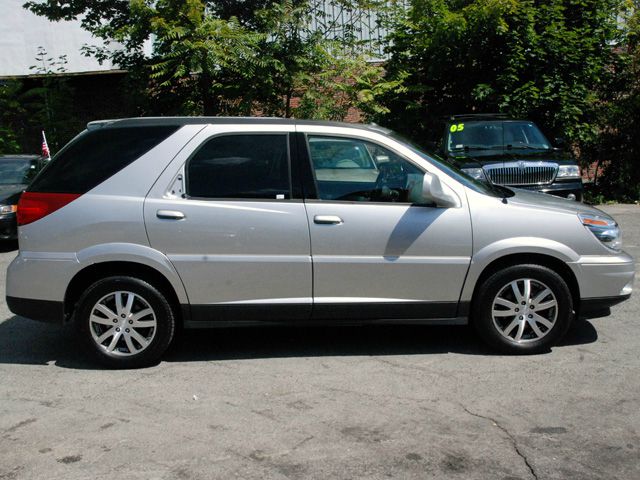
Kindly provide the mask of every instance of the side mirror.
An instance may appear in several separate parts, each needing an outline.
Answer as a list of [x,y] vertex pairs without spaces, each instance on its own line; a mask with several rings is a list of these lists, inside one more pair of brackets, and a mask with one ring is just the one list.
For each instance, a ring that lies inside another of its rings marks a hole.
[[456,194],[447,187],[443,187],[438,176],[428,172],[424,174],[422,185],[422,194],[423,198],[429,201],[434,202],[437,206],[451,208],[457,208],[461,206],[460,201]]

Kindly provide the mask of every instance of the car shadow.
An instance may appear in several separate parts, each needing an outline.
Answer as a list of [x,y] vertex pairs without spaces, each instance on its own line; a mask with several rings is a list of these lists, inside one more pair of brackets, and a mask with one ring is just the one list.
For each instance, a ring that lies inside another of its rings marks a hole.
[[574,321],[566,335],[558,344],[559,347],[565,346],[584,345],[594,343],[598,340],[598,334],[596,329],[590,321],[582,319]]
[[4,241],[0,241],[0,253],[6,253],[18,250],[18,241],[16,240],[2,240]]
[[171,362],[183,362],[192,361],[335,356],[376,356],[429,354],[454,352],[472,355],[483,355],[490,354],[489,350],[476,339],[473,331],[466,326],[366,325],[358,326],[261,327],[200,330],[189,330],[182,332],[181,337],[163,360]]
[[[219,361],[245,359],[350,356],[424,355],[429,354],[456,353],[467,355],[496,355],[481,342],[471,328],[463,326],[419,326],[367,325],[369,326],[250,327],[181,331],[170,349],[163,357],[163,362],[186,362]],[[64,368],[93,370],[104,368],[90,360],[79,344],[71,326],[60,327],[14,316],[0,324],[0,364],[46,365],[51,364]],[[560,344],[561,347],[595,342],[599,336],[590,321],[576,322]]]

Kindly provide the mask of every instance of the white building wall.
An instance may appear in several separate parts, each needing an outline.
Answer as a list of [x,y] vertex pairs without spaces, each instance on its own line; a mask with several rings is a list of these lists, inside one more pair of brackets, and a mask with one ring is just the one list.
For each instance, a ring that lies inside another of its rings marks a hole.
[[44,47],[47,52],[47,56],[56,59],[62,55],[67,55],[66,69],[68,73],[74,73],[111,70],[118,69],[109,62],[105,62],[101,65],[93,58],[82,56],[80,49],[84,44],[95,45],[102,45],[102,43],[80,27],[80,22],[75,21],[65,22],[52,22],[43,17],[38,16],[23,8],[24,0],[0,0],[0,77],[28,75],[36,73],[28,68],[36,64],[36,57],[39,45]]

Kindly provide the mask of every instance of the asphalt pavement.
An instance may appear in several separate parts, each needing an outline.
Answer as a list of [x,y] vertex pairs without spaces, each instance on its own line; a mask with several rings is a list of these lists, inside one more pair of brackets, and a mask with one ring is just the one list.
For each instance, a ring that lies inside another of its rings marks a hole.
[[[126,371],[102,370],[86,360],[69,330],[16,317],[5,307],[3,274],[0,295],[0,480],[11,479],[388,479],[428,479],[432,478],[487,479],[640,479],[640,294],[614,308],[610,317],[576,323],[561,345],[546,354],[531,356],[501,356],[488,351],[467,327],[433,327],[255,328],[185,332],[159,365],[146,369]],[[640,205],[615,205],[602,208],[615,216],[624,230],[625,249],[640,260]],[[17,253],[6,245],[0,259],[2,272]]]

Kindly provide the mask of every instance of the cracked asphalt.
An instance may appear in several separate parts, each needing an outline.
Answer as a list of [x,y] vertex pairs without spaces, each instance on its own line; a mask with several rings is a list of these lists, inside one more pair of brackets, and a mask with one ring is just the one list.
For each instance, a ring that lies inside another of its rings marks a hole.
[[[483,347],[467,327],[382,327],[238,329],[184,333],[159,365],[144,370],[116,371],[96,369],[77,348],[70,330],[15,317],[0,300],[0,479],[280,479],[428,479],[432,478],[489,479],[640,479],[640,335],[638,323],[640,297],[636,292],[629,301],[614,308],[611,317],[576,323],[563,343],[545,355],[519,357],[495,355]],[[640,205],[615,205],[602,208],[616,216],[625,233],[625,249],[640,260]],[[0,252],[0,264],[5,268],[16,252]]]

